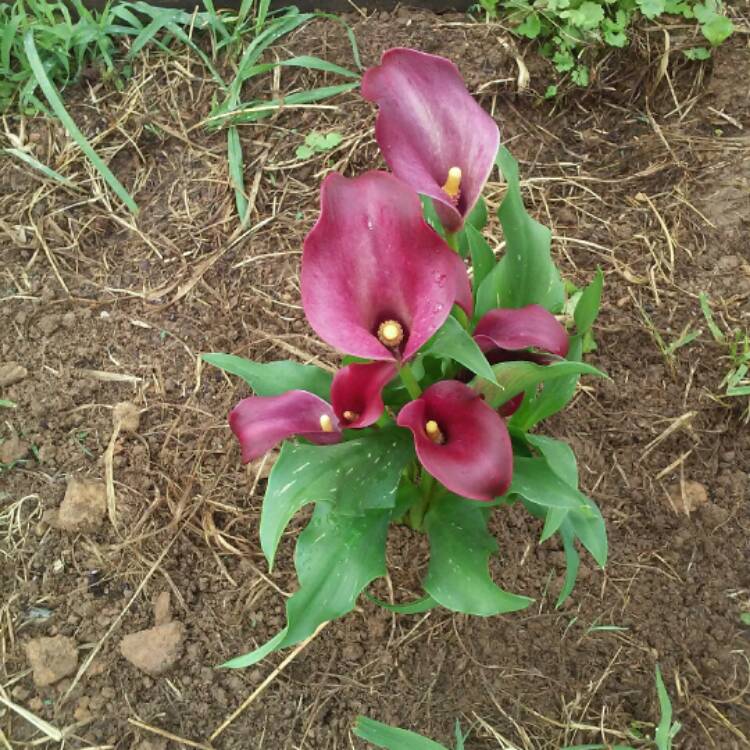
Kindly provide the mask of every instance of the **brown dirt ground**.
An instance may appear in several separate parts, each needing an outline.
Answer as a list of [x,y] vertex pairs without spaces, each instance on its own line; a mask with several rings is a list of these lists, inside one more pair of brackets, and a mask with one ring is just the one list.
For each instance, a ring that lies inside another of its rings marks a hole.
[[[723,325],[750,327],[750,256],[746,239],[750,214],[750,97],[742,71],[750,69],[747,33],[738,34],[704,66],[683,60],[686,29],[673,27],[668,58],[662,29],[646,29],[626,54],[604,59],[589,91],[572,91],[555,104],[542,100],[549,70],[532,68],[532,89],[518,93],[514,58],[498,44],[499,27],[402,12],[351,17],[367,66],[388,46],[404,44],[452,56],[501,124],[505,140],[522,163],[530,206],[554,228],[556,255],[566,276],[583,283],[601,265],[607,284],[593,361],[611,375],[612,382],[586,382],[571,408],[546,428],[573,444],[581,462],[583,487],[601,504],[610,531],[611,561],[604,573],[585,559],[573,598],[560,612],[553,607],[563,568],[557,543],[537,544],[540,526],[518,509],[498,511],[494,524],[502,547],[497,580],[538,600],[529,612],[483,620],[439,611],[397,619],[367,603],[323,630],[211,744],[209,737],[282,660],[281,653],[246,671],[217,671],[212,666],[266,640],[283,625],[283,593],[293,589],[292,540],[304,519],[294,521],[275,573],[269,577],[256,539],[263,481],[242,467],[224,415],[245,390],[197,360],[202,351],[230,351],[263,360],[292,357],[335,364],[335,355],[314,339],[302,318],[297,273],[302,238],[316,216],[318,183],[328,168],[353,174],[378,164],[371,108],[354,93],[323,107],[287,111],[263,124],[241,127],[253,211],[248,231],[238,231],[225,163],[225,137],[197,126],[210,107],[212,84],[195,59],[146,56],[122,93],[92,81],[69,95],[75,117],[135,195],[143,211],[136,221],[116,207],[59,129],[41,120],[6,123],[40,158],[76,181],[76,191],[42,181],[7,158],[0,166],[0,233],[3,237],[0,361],[20,361],[31,374],[0,394],[19,406],[2,412],[1,439],[19,435],[37,450],[0,476],[2,694],[66,732],[68,748],[341,748],[358,746],[348,731],[358,712],[448,741],[455,718],[476,726],[470,748],[556,749],[565,744],[617,740],[657,719],[652,673],[658,660],[683,727],[676,748],[750,748],[750,633],[738,619],[750,603],[750,434],[742,415],[748,401],[719,399],[725,351],[711,340],[701,315],[697,295],[706,290]],[[44,510],[59,506],[69,476],[103,479],[114,403],[131,399],[142,411],[138,433],[117,437],[112,464],[119,525],[77,535],[54,530],[41,521]],[[152,602],[161,591],[170,591],[175,618],[187,626],[185,657],[162,678],[142,675],[118,654],[122,636],[153,625]],[[47,688],[34,688],[23,647],[31,638],[60,634],[76,639],[84,673]],[[427,555],[425,543],[401,528],[390,539],[392,593],[398,601],[414,597]],[[305,52],[352,64],[338,26],[319,23],[286,40],[279,55]],[[346,138],[334,152],[300,165],[293,150],[312,128],[341,131]],[[675,513],[667,499],[672,485],[702,482],[710,500],[689,516]],[[23,747],[43,734],[0,705],[0,727],[9,747]],[[288,71],[259,85],[263,96],[319,82],[323,76]],[[686,327],[704,329],[698,340],[665,357],[653,332],[672,344]],[[503,186],[492,183],[489,203],[497,205]]]

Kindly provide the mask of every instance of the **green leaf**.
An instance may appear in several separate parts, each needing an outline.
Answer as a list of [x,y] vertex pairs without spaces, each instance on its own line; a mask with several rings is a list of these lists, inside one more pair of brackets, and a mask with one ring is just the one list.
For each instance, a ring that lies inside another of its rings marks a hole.
[[444,228],[436,211],[432,199],[427,196],[420,195],[420,199],[422,206],[424,219],[444,240],[446,236]]
[[342,142],[343,138],[342,134],[335,132],[330,132],[325,135],[324,142],[322,147],[326,150],[330,150],[334,148]]
[[624,48],[627,44],[628,38],[621,26],[612,22],[610,19],[605,19],[603,23],[603,37],[605,42],[609,45],[618,48]]
[[389,509],[395,507],[396,495],[403,468],[413,456],[413,442],[407,430],[394,427],[375,431],[365,436],[334,445],[319,446],[289,442],[285,443],[271,472],[261,514],[260,533],[261,547],[271,569],[280,537],[293,515],[308,502],[328,503],[339,516],[360,515],[372,509]]
[[604,522],[597,505],[577,489],[566,482],[553,469],[545,458],[528,458],[515,456],[513,479],[509,493],[517,494],[529,501],[546,509],[567,509],[568,513],[566,521],[600,566],[604,567],[607,557],[607,537]]
[[713,46],[718,46],[728,38],[734,32],[734,26],[731,20],[724,15],[715,14],[707,22],[702,24],[700,28],[703,35],[709,42]]
[[577,488],[579,483],[579,478],[576,458],[571,446],[563,441],[542,435],[528,434],[524,439],[546,458],[549,465],[561,479],[571,486]]
[[366,593],[367,598],[379,606],[387,610],[395,613],[408,615],[413,614],[419,614],[429,610],[439,605],[431,596],[427,595],[419,599],[412,602],[397,604],[391,604]]
[[303,145],[298,146],[295,152],[296,157],[301,160],[305,160],[313,156],[315,150],[306,144],[301,144]]
[[652,20],[665,12],[665,0],[636,0],[638,7],[643,15],[648,19]]
[[560,72],[566,72],[572,69],[575,64],[575,60],[569,49],[559,49],[553,56],[553,62],[556,68]]
[[740,621],[743,625],[747,625],[750,626],[750,612],[742,612],[740,615]]
[[597,317],[600,308],[603,285],[603,274],[601,269],[597,269],[596,275],[592,281],[583,291],[575,308],[574,315],[575,324],[579,333],[584,334],[590,329]]
[[570,23],[580,28],[589,30],[598,27],[604,17],[604,10],[601,5],[591,0],[585,0],[577,7],[569,10],[561,11],[560,16],[569,20]]
[[479,232],[483,230],[487,223],[488,219],[488,214],[485,200],[481,195],[471,212],[469,214],[466,219],[465,225],[469,225]]
[[684,0],[665,0],[665,13],[673,15],[681,15],[686,18],[690,19],[695,17],[692,7]]
[[525,17],[522,23],[517,26],[514,30],[516,34],[533,40],[539,36],[541,29],[541,20],[538,14],[534,12],[532,12]]
[[539,383],[544,383],[572,375],[589,374],[601,377],[607,377],[599,369],[585,363],[562,360],[546,365],[542,365],[526,361],[513,361],[500,363],[492,366],[497,384],[492,383],[487,380],[476,378],[470,384],[483,395],[492,408],[497,408],[518,394],[536,387]]
[[[511,419],[510,424],[520,430],[525,432],[544,419],[558,412],[566,406],[575,395],[580,374],[574,372],[570,375],[561,377],[544,383],[541,393],[527,392],[527,396]],[[579,335],[571,337],[567,361],[574,362],[580,362],[582,356],[583,340]]]
[[382,723],[363,716],[358,716],[357,721],[352,731],[354,735],[378,747],[388,750],[447,750],[444,746],[415,733],[401,728],[391,727]]
[[78,128],[66,109],[56,89],[48,77],[45,68],[36,49],[33,30],[29,29],[24,36],[24,49],[36,81],[53,110],[70,136],[100,174],[110,188],[133,214],[138,214],[138,206],[128,192],[111,171]]
[[684,56],[689,60],[698,61],[706,60],[711,58],[711,51],[704,47],[695,47],[683,51]]
[[318,503],[308,525],[299,536],[295,554],[295,565],[299,580],[299,588],[286,602],[287,625],[279,634],[258,649],[229,661],[222,666],[230,668],[246,667],[256,663],[272,652],[295,644],[311,636],[322,623],[340,617],[352,610],[361,591],[374,579],[386,574],[385,557],[386,534],[391,515],[390,510],[375,510],[359,516],[339,516],[326,503]]
[[455,318],[449,316],[444,324],[433,337],[424,350],[424,353],[457,361],[474,373],[489,381],[494,382],[495,376],[493,370],[482,351],[472,337]]
[[571,594],[575,585],[580,565],[580,557],[575,546],[575,535],[568,519],[561,525],[560,532],[563,543],[563,547],[566,566],[566,570],[563,585],[556,601],[556,608],[561,607]]
[[475,295],[486,277],[491,272],[495,265],[495,259],[493,251],[481,233],[477,229],[470,225],[465,225],[464,231],[466,237],[473,270],[473,286]]
[[545,99],[551,99],[556,97],[558,92],[558,86],[553,84],[549,85],[545,91],[544,96]]
[[265,363],[257,363],[235,355],[216,353],[207,353],[202,355],[203,360],[231,374],[241,377],[253,390],[258,396],[273,396],[282,394],[290,390],[304,390],[315,394],[324,399],[329,399],[333,375],[314,365],[303,365],[292,361],[284,360]]
[[502,146],[498,153],[497,162],[507,182],[507,192],[498,211],[506,242],[505,254],[491,274],[487,276],[483,284],[490,283],[495,302],[491,307],[508,307],[517,308],[536,303],[553,312],[561,310],[564,302],[564,287],[550,254],[551,235],[550,230],[534,220],[525,210],[520,189],[518,165],[506,148]]
[[679,731],[682,725],[678,722],[672,724],[673,708],[658,664],[656,667],[656,684],[657,696],[660,708],[661,717],[655,733],[654,742],[658,750],[671,750],[672,744],[672,740]]
[[247,217],[248,201],[245,193],[244,174],[244,158],[238,128],[235,126],[230,126],[227,131],[227,143],[228,165],[230,181],[235,192],[235,203],[238,216],[242,225],[246,223],[248,216]]
[[27,152],[17,148],[5,148],[1,150],[17,158],[38,171],[46,177],[54,180],[69,187],[75,187],[73,182],[53,169],[40,162],[33,156]]
[[567,518],[568,514],[567,509],[561,508],[550,508],[545,515],[545,524],[540,539],[540,544],[552,537],[560,528]]
[[585,87],[589,85],[589,72],[588,67],[579,64],[571,74],[571,80],[577,85],[581,87]]
[[486,510],[481,504],[450,494],[444,494],[435,501],[426,514],[424,522],[430,544],[430,561],[427,575],[423,583],[424,590],[443,606],[454,611],[484,616],[489,616],[524,609],[532,603],[532,599],[506,592],[494,583],[488,572],[488,559],[498,548],[497,541],[488,533]]

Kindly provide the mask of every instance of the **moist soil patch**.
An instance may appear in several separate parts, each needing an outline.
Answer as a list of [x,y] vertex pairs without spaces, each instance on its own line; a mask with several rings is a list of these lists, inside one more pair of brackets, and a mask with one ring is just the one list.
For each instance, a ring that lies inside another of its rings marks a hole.
[[[298,271],[302,240],[316,218],[319,180],[331,168],[352,175],[381,164],[373,136],[374,112],[355,92],[310,108],[288,108],[262,123],[240,127],[251,210],[246,228],[239,228],[226,165],[226,136],[200,126],[210,109],[213,83],[194,58],[144,55],[122,92],[93,77],[68,93],[71,112],[142,207],[136,219],[119,209],[58,126],[41,119],[6,124],[39,159],[72,178],[75,190],[49,182],[7,158],[0,165],[0,232],[3,238],[0,363],[17,363],[0,395],[17,406],[3,409],[0,439],[7,455],[0,474],[0,630],[3,742],[12,747],[45,746],[41,730],[5,705],[9,699],[65,733],[67,748],[351,748],[350,728],[358,712],[449,742],[455,718],[475,727],[468,748],[552,748],[589,742],[625,742],[628,731],[650,735],[658,715],[653,676],[658,661],[683,729],[675,748],[750,748],[749,631],[739,616],[750,609],[750,435],[746,420],[748,399],[722,397],[727,349],[712,339],[700,310],[699,293],[707,293],[721,327],[750,329],[750,255],[747,248],[750,166],[750,98],[736,76],[750,67],[746,35],[734,37],[706,65],[684,61],[679,27],[666,54],[661,30],[642,31],[626,54],[607,58],[594,71],[592,87],[544,101],[548,70],[527,53],[533,86],[519,92],[517,60],[500,27],[404,11],[350,16],[367,66],[388,46],[406,45],[453,57],[485,107],[493,113],[521,166],[527,205],[554,230],[554,252],[565,276],[582,285],[601,266],[607,281],[592,359],[612,380],[585,380],[571,408],[544,427],[572,444],[579,458],[583,489],[599,502],[609,529],[611,558],[603,572],[584,554],[577,588],[561,610],[554,606],[564,570],[562,547],[554,540],[539,545],[540,524],[518,508],[498,510],[492,523],[502,551],[491,567],[501,585],[536,599],[528,611],[484,620],[441,611],[395,617],[363,599],[356,611],[326,627],[276,675],[286,652],[240,672],[214,666],[267,640],[284,626],[284,596],[294,588],[293,543],[306,515],[293,520],[270,575],[258,544],[258,520],[269,461],[243,468],[224,415],[248,390],[198,360],[202,351],[227,351],[260,360],[291,358],[335,366],[337,357],[311,334],[300,306]],[[416,597],[428,557],[426,541],[403,527],[389,535],[390,580],[376,583],[373,591],[400,602]],[[36,685],[26,653],[31,640],[71,638],[79,652],[76,670],[49,686]],[[321,21],[285,39],[279,55],[314,54],[351,67],[351,52],[339,26]],[[62,529],[50,524],[72,478],[111,485],[86,526]],[[267,97],[331,81],[324,74],[286,70],[246,94]],[[344,135],[335,150],[300,162],[294,151],[311,129]],[[125,659],[120,643],[135,633],[149,674]],[[488,202],[494,210],[504,191],[494,176]],[[668,348],[687,332],[702,331],[686,346]],[[502,234],[493,220],[487,234],[498,249]],[[120,401],[137,407],[124,425]],[[265,690],[232,716],[269,676]]]

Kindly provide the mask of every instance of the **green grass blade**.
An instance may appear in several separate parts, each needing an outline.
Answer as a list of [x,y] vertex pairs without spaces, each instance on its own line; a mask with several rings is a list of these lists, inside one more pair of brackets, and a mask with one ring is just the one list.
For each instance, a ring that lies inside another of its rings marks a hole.
[[45,70],[37,51],[33,35],[33,30],[29,29],[24,36],[24,47],[28,60],[37,82],[48,102],[68,133],[102,176],[109,187],[120,199],[132,213],[137,214],[139,209],[136,203],[125,188],[114,175],[106,164],[96,152],[78,128],[64,106],[57,91],[48,78]]
[[260,34],[265,25],[270,5],[270,0],[260,0],[257,13],[255,29],[256,34]]
[[726,338],[721,330],[716,323],[711,309],[708,297],[705,292],[700,292],[699,299],[701,309],[710,331],[715,340],[719,343],[725,343]]
[[346,33],[349,40],[352,51],[353,58],[357,69],[362,70],[362,65],[358,46],[354,32],[350,25],[344,20],[334,14],[326,13],[319,13],[317,17],[324,19],[331,20],[344,27]]
[[236,122],[255,122],[288,105],[305,104],[313,103],[350,91],[359,86],[358,82],[317,88],[295,93],[281,99],[252,102],[208,119],[207,124],[217,127],[221,124],[221,120],[227,119]]
[[658,665],[656,667],[656,682],[657,696],[660,708],[661,717],[655,733],[654,741],[658,750],[671,750],[672,746],[672,740],[679,730],[681,726],[679,722],[672,723],[673,711],[671,702],[662,677],[661,671]]
[[3,151],[17,158],[33,168],[37,170],[47,177],[67,186],[74,187],[74,183],[53,169],[40,162],[30,154],[18,148],[4,148]]
[[282,66],[299,67],[333,73],[345,77],[357,79],[360,77],[358,73],[315,56],[305,55],[298,56],[281,61],[276,65]]
[[378,747],[388,750],[448,750],[444,746],[413,732],[395,727],[391,727],[382,723],[364,716],[357,716],[357,722],[352,731],[354,735]]
[[228,156],[228,162],[230,179],[235,193],[235,197],[237,212],[243,226],[247,221],[248,203],[245,191],[244,180],[243,157],[242,148],[237,127],[232,125],[227,132]]

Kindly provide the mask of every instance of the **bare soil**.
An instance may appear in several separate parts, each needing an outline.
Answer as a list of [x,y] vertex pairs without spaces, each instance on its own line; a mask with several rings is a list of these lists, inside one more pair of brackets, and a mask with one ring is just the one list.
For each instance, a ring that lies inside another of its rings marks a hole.
[[[210,109],[213,84],[195,59],[145,56],[122,92],[94,78],[69,94],[70,110],[142,207],[136,220],[120,209],[58,127],[42,119],[6,124],[40,159],[75,181],[75,190],[52,183],[7,158],[0,165],[0,234],[2,238],[0,362],[18,362],[29,374],[0,392],[18,408],[1,410],[0,439],[10,460],[0,468],[0,746],[46,746],[42,729],[6,706],[10,700],[65,733],[67,748],[359,748],[348,730],[358,712],[449,742],[455,718],[475,728],[468,747],[555,750],[568,743],[624,742],[629,731],[651,735],[658,713],[652,674],[658,661],[683,728],[675,748],[750,748],[750,631],[739,619],[750,607],[750,434],[745,417],[749,400],[722,398],[726,349],[711,339],[697,297],[706,291],[722,327],[750,329],[750,93],[743,72],[750,69],[747,33],[738,34],[706,64],[689,63],[679,50],[691,43],[680,27],[671,28],[667,54],[662,29],[644,30],[628,51],[598,65],[590,90],[570,90],[555,102],[542,99],[550,71],[527,52],[532,88],[518,92],[516,63],[499,27],[403,11],[351,16],[365,65],[376,63],[383,48],[401,44],[451,56],[502,128],[504,139],[521,163],[528,203],[554,230],[556,256],[566,277],[583,284],[600,265],[607,282],[593,361],[612,381],[585,381],[571,409],[544,428],[575,446],[585,490],[600,503],[610,531],[611,561],[601,572],[585,556],[575,594],[560,611],[553,608],[565,564],[555,540],[539,545],[540,525],[518,509],[498,511],[493,521],[502,552],[492,568],[503,585],[537,599],[530,611],[482,620],[439,611],[395,618],[364,600],[353,614],[329,625],[276,675],[283,653],[245,671],[219,671],[213,666],[266,640],[283,626],[283,596],[295,587],[291,553],[304,517],[291,524],[276,570],[269,575],[257,541],[264,472],[243,466],[224,416],[246,389],[198,361],[203,351],[229,351],[260,360],[294,358],[336,365],[336,356],[315,339],[302,317],[297,273],[302,240],[316,217],[319,179],[330,168],[353,174],[380,164],[372,130],[373,113],[355,92],[311,109],[291,108],[260,124],[241,127],[251,212],[247,229],[239,229],[225,159],[226,137],[199,125]],[[93,531],[54,528],[45,512],[60,507],[70,477],[107,483],[114,490]],[[391,578],[374,589],[399,601],[415,597],[428,552],[425,541],[399,528],[390,537]],[[45,688],[35,685],[26,649],[32,638],[72,638],[79,652],[76,672]],[[312,53],[351,67],[351,53],[337,25],[320,22],[285,40],[279,55]],[[151,629],[172,634],[170,663],[149,675],[122,657],[122,638]],[[345,138],[336,150],[300,164],[294,151],[311,129],[340,131]],[[325,75],[287,70],[250,93],[264,96],[324,83]],[[135,431],[114,430],[113,406],[127,400],[138,408]],[[703,329],[697,340],[667,355],[656,339],[673,344],[685,330]],[[504,187],[493,181],[488,202],[496,207]],[[269,675],[267,689],[233,715]],[[499,245],[500,229],[493,221],[488,234]]]

